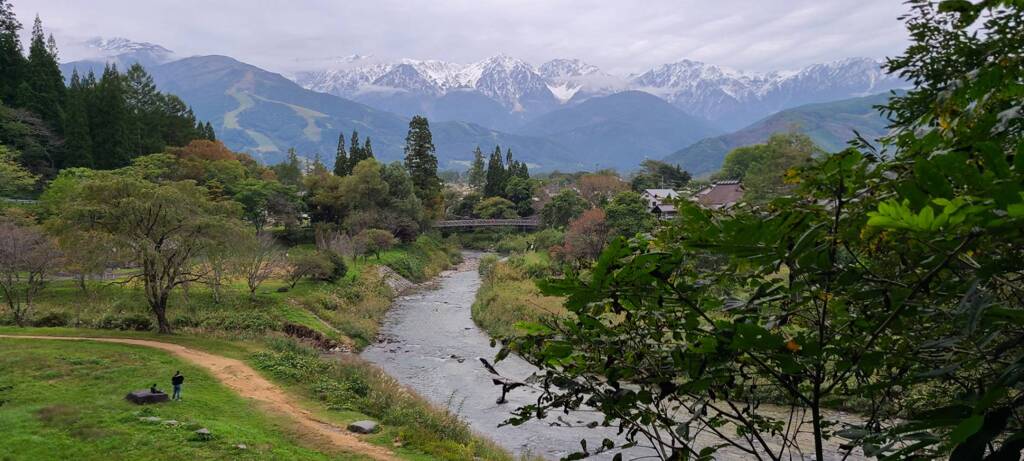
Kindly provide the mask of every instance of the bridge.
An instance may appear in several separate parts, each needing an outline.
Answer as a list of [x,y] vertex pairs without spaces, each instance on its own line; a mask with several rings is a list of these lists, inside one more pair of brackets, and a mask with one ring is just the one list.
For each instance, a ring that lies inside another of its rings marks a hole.
[[505,219],[470,219],[448,220],[441,220],[434,223],[433,227],[445,229],[465,229],[495,227],[537,228],[541,226],[540,217],[527,217],[529,218]]

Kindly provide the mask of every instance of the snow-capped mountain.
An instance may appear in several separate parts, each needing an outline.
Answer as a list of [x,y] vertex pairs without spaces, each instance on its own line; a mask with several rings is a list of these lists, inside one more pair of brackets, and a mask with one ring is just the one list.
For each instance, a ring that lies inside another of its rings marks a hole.
[[815,64],[793,72],[778,71],[763,73],[746,72],[689,60],[663,65],[633,78],[631,83],[634,88],[657,95],[690,113],[729,127],[741,126],[778,111],[804,104],[835,100],[878,93],[907,86],[905,81],[884,73],[879,62],[868,58],[850,58],[823,64]]
[[160,45],[144,42],[137,42],[121,37],[106,38],[96,37],[81,42],[71,43],[62,47],[62,59],[76,63],[70,68],[61,67],[65,78],[70,78],[71,72],[76,69],[83,74],[90,71],[100,74],[106,64],[113,64],[123,71],[136,62],[148,68],[172,61],[177,58],[174,52]]
[[398,94],[407,110],[429,113],[432,106],[429,100],[446,96],[455,91],[474,91],[503,106],[505,110],[522,118],[532,118],[566,104],[578,104],[590,98],[634,90],[644,91],[660,97],[692,115],[707,119],[726,128],[739,127],[776,112],[803,104],[829,101],[872,94],[906,86],[904,81],[884,73],[879,62],[868,58],[850,58],[829,63],[812,65],[796,71],[747,72],[691,60],[685,60],[660,66],[638,75],[627,77],[616,76],[577,59],[554,59],[536,68],[521,60],[499,55],[466,66],[442,61],[405,60],[389,63],[364,57],[348,58],[325,70],[296,74],[296,81],[304,87],[358,100],[398,111],[385,94]]
[[606,73],[596,66],[584,62],[578,59],[555,59],[543,64],[538,68],[538,72],[547,82],[549,88],[556,97],[564,103],[569,102],[580,102],[591,97],[612,94],[629,89],[627,79]]

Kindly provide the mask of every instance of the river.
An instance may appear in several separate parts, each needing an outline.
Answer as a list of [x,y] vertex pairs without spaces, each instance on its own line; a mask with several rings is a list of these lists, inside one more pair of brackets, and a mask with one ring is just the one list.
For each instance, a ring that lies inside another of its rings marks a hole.
[[[496,404],[501,389],[493,385],[491,374],[483,367],[478,358],[492,359],[498,350],[490,345],[491,338],[471,320],[471,308],[481,281],[476,268],[477,254],[467,253],[465,263],[456,270],[441,274],[435,285],[398,298],[386,318],[379,341],[362,351],[363,358],[377,365],[400,382],[436,404],[448,408],[470,424],[473,430],[513,452],[556,460],[579,449],[581,439],[586,438],[590,448],[597,447],[605,437],[616,441],[617,445],[623,442],[613,428],[580,428],[597,417],[587,413],[579,413],[564,418],[575,427],[554,427],[547,421],[532,420],[521,426],[500,426],[515,408],[536,401],[536,391],[520,388],[508,393],[508,403]],[[536,369],[514,354],[495,365],[501,375],[522,381]],[[650,449],[634,448],[624,455],[624,460],[655,454]],[[742,453],[731,453],[726,450],[718,453],[717,459],[747,459]],[[841,455],[830,449],[827,459],[842,459]],[[612,453],[593,457],[588,459],[611,459]],[[855,456],[848,459],[863,459]]]

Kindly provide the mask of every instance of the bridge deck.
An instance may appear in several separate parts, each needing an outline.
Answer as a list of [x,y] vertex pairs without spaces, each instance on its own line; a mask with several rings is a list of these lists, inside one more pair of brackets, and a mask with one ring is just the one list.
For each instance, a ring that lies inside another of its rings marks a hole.
[[486,227],[538,227],[541,225],[539,218],[522,218],[520,219],[476,219],[454,220],[442,220],[434,223],[434,228],[463,228]]

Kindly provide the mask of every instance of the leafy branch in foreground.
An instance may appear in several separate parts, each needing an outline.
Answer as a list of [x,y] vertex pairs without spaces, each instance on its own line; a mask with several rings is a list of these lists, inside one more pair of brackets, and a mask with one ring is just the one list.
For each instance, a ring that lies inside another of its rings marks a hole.
[[[564,296],[571,315],[539,325],[523,325],[524,335],[511,341],[502,356],[514,349],[541,369],[536,379],[542,392],[534,404],[518,409],[511,424],[548,417],[553,412],[594,409],[605,415],[604,424],[620,428],[629,446],[644,445],[659,459],[709,459],[722,449],[753,459],[842,458],[858,451],[869,457],[892,459],[1018,459],[1024,446],[1024,150],[1024,5],[1014,1],[950,2],[916,1],[906,19],[914,43],[888,66],[917,87],[883,108],[895,123],[881,153],[864,142],[791,173],[789,180],[798,187],[789,196],[727,212],[704,210],[692,204],[679,203],[680,217],[651,238],[613,241],[588,270],[541,284],[545,294]],[[832,409],[854,410],[856,416],[841,418]]]

